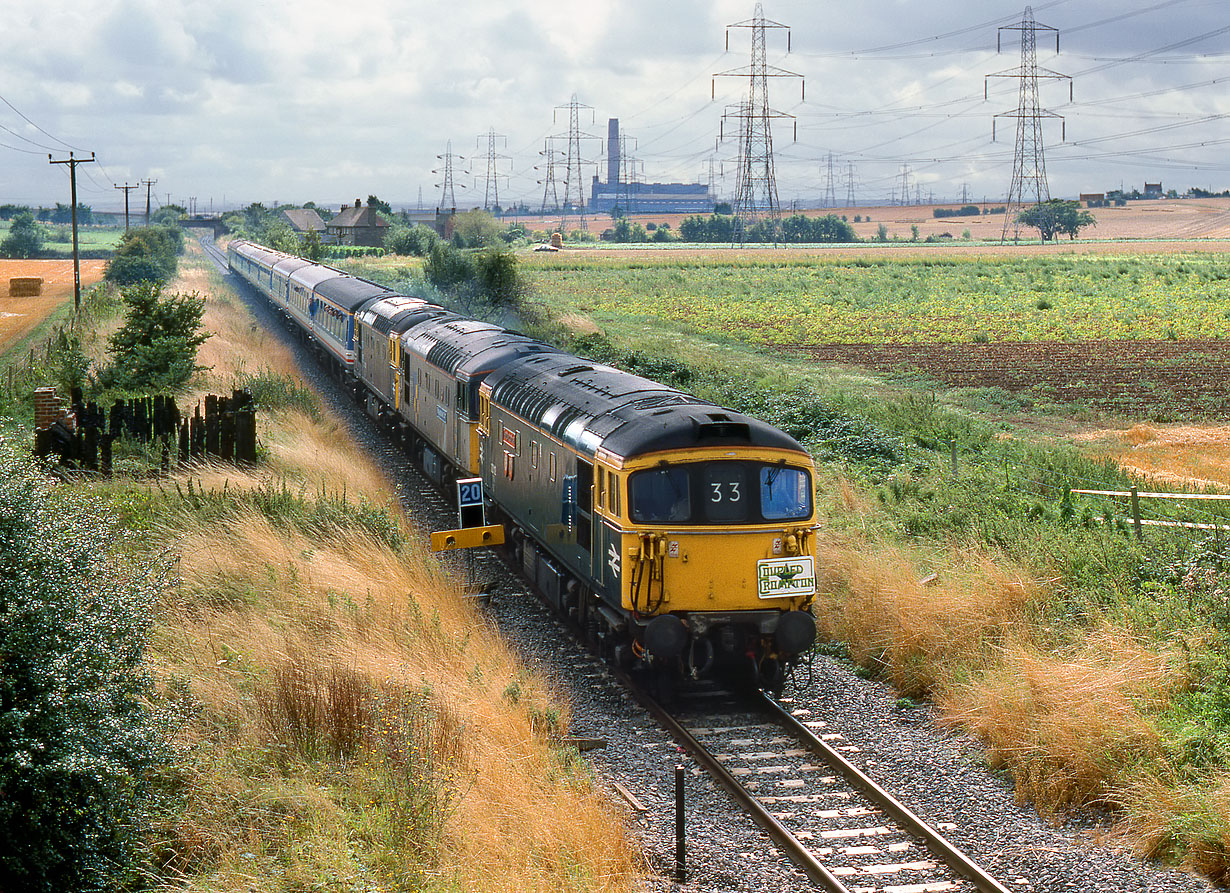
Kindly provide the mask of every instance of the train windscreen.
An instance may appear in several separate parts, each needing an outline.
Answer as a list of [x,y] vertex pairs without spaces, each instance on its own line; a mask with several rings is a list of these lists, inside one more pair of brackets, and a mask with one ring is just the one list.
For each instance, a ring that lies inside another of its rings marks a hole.
[[804,469],[781,464],[735,461],[717,461],[671,465],[636,472],[629,477],[630,516],[634,523],[716,525],[738,523],[763,523],[807,520],[812,513],[812,491],[810,474]]

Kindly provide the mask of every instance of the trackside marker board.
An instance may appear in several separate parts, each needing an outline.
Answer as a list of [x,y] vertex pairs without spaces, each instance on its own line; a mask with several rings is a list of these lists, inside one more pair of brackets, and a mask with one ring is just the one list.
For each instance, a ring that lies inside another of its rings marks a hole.
[[441,551],[500,545],[505,542],[503,525],[486,525],[483,482],[481,478],[457,479],[458,529],[449,531],[440,531],[431,533],[432,551]]
[[433,551],[441,551],[500,545],[505,542],[504,529],[501,524],[478,527],[472,527],[449,531],[439,531],[431,533],[431,546]]
[[483,482],[481,478],[471,478],[456,480],[458,512],[458,528],[482,527],[486,525]]

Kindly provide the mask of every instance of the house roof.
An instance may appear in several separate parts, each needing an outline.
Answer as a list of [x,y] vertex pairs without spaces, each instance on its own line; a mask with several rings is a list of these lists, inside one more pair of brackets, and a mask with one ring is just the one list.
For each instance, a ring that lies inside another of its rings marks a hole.
[[388,223],[379,217],[375,210],[369,207],[346,207],[327,224],[331,228],[359,228],[388,227]]
[[315,209],[284,209],[281,213],[286,220],[296,231],[303,232],[314,230],[323,232],[325,228],[325,223]]

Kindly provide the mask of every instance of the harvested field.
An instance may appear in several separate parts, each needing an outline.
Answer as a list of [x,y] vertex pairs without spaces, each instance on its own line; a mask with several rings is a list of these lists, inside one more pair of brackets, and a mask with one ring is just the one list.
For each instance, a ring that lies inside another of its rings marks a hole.
[[[751,245],[737,250],[763,258],[765,252],[780,252],[784,255],[840,253],[844,256],[905,256],[901,253],[998,255],[1003,253],[1084,254],[1122,253],[1125,241],[1146,241],[1150,245],[1133,249],[1152,252],[1183,251],[1230,251],[1230,198],[1204,199],[1171,199],[1129,202],[1125,207],[1089,208],[1098,225],[1082,230],[1082,241],[1061,240],[1044,246],[986,245],[978,242],[999,242],[1003,228],[1003,214],[986,214],[975,217],[934,218],[935,207],[952,208],[956,205],[931,205],[839,208],[803,211],[809,216],[832,214],[846,217],[860,239],[873,240],[881,223],[892,241],[789,248]],[[629,218],[640,223],[668,223],[676,233],[685,214],[643,214]],[[679,249],[649,244],[617,247],[621,253],[628,251],[659,257]],[[559,217],[522,219],[523,224],[535,230],[554,227]],[[954,238],[935,245],[909,241],[916,225],[920,239],[949,233]],[[714,251],[731,252],[730,246],[716,245],[712,248],[689,248],[681,250],[703,256]],[[589,222],[590,231],[597,234],[611,225],[610,220],[599,218]],[[611,248],[591,249],[569,245],[564,249],[567,254],[607,251]],[[961,238],[964,231],[969,229],[972,245]],[[1003,202],[991,202],[978,207],[1002,207]],[[1036,238],[1036,230],[1022,233]]]
[[920,376],[949,387],[998,389],[1051,403],[1083,405],[1128,416],[1169,419],[1180,415],[1224,416],[1230,412],[1230,339],[1198,340],[1133,340],[1070,342],[831,344],[787,348],[823,363],[848,365],[891,374]]
[[[72,261],[59,260],[0,260],[0,353],[12,346],[54,311],[73,298],[74,282]],[[41,277],[44,281],[41,296],[26,298],[9,298],[8,280],[14,277]],[[86,259],[81,261],[81,280],[83,289],[101,280],[107,261]]]

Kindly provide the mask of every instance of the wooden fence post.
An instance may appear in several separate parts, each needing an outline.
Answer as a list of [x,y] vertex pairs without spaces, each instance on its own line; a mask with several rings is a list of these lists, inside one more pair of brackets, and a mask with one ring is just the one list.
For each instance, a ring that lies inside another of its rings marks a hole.
[[1142,525],[1141,522],[1139,501],[1138,488],[1134,486],[1130,491],[1133,522],[1135,533],[1138,540],[1143,539]]

